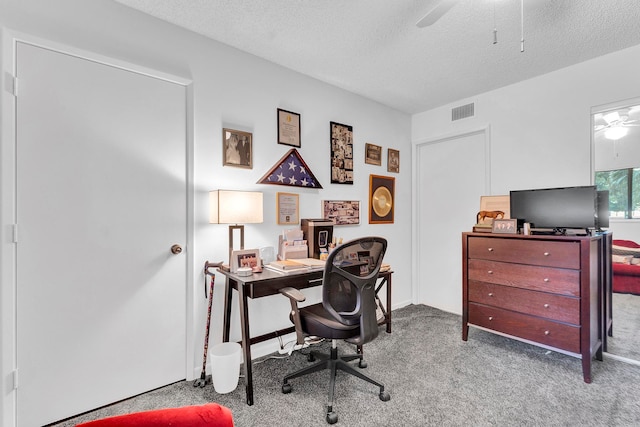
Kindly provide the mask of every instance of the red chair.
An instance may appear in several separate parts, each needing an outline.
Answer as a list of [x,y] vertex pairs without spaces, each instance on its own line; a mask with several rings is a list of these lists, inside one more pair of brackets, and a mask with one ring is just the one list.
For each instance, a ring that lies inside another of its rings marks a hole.
[[216,403],[210,403],[205,405],[160,409],[109,417],[103,419],[91,421],[79,424],[75,427],[155,427],[178,426],[201,427],[233,427],[234,425],[231,411],[227,408]]

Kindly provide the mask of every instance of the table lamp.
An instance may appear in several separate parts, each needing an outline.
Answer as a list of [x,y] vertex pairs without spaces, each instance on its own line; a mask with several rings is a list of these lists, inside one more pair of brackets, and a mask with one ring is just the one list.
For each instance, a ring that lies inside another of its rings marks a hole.
[[244,249],[244,224],[251,223],[263,223],[263,194],[259,192],[227,190],[210,191],[210,223],[215,224],[229,224],[229,264],[231,267],[231,258],[234,247],[234,231],[239,229],[240,235],[240,250]]

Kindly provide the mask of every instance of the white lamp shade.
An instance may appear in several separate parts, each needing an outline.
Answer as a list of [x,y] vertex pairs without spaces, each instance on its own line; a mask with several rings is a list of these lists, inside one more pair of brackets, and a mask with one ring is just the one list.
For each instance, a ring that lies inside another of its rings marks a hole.
[[210,191],[210,223],[217,224],[236,224],[259,223],[263,223],[263,194],[259,192],[224,190]]

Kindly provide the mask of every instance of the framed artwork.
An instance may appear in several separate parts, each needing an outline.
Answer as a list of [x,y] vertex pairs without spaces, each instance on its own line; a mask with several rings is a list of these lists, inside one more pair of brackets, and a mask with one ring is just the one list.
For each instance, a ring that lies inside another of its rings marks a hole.
[[382,148],[383,147],[369,143],[365,143],[365,163],[375,165],[381,166]]
[[332,220],[335,225],[357,225],[360,221],[360,201],[341,201],[327,200],[322,202],[323,204],[323,219]]
[[251,249],[249,250],[240,250],[232,252],[231,261],[231,272],[236,273],[240,267],[249,267],[253,269],[257,269],[261,267],[261,263],[259,249]]
[[278,192],[276,196],[277,198],[277,223],[280,225],[297,225],[299,222],[299,195],[291,193]]
[[369,224],[375,224],[394,223],[394,194],[395,178],[391,177],[375,175],[370,175],[369,196]]
[[252,134],[247,132],[223,128],[223,166],[231,166],[252,169]]
[[278,137],[278,143],[281,144],[297,147],[301,147],[301,129],[300,114],[282,109],[277,109]]
[[331,160],[331,183],[344,184],[353,184],[354,180],[353,173],[353,128],[350,126],[330,121]]
[[492,233],[515,234],[517,233],[517,219],[494,219],[492,226]]
[[388,150],[387,161],[387,171],[390,172],[395,173],[399,173],[399,162],[400,164],[399,155],[399,150],[397,150],[389,148]]

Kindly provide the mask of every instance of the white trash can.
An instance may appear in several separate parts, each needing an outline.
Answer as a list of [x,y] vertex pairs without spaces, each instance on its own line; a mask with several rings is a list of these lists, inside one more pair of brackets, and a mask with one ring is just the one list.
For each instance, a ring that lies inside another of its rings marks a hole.
[[214,388],[217,393],[223,394],[231,392],[236,389],[239,379],[241,356],[241,345],[235,342],[224,342],[214,346],[209,349],[209,357],[212,375],[212,380]]

